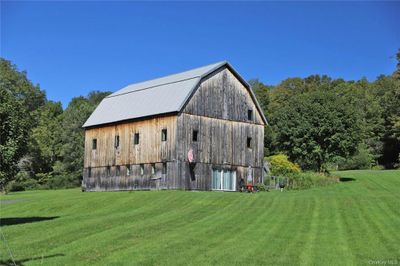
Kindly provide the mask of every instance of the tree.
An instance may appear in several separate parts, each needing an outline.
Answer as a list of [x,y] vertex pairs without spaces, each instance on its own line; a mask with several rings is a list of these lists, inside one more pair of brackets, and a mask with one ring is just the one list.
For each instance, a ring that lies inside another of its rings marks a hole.
[[399,161],[400,147],[400,142],[397,137],[398,127],[398,122],[400,119],[400,79],[397,79],[391,76],[380,76],[372,85],[372,92],[375,98],[377,98],[382,109],[382,117],[384,121],[383,125],[384,127],[384,132],[382,137],[383,147],[383,153],[379,161],[388,168],[394,168]]
[[27,77],[27,73],[24,71],[19,71],[10,61],[0,58],[0,87],[9,91],[15,98],[19,102],[20,102],[25,110],[30,113],[35,111],[46,103],[46,95],[44,91],[42,91],[38,85],[33,85],[31,81]]
[[0,178],[1,188],[4,190],[8,182],[13,179],[18,171],[17,163],[27,152],[28,137],[33,127],[37,124],[36,115],[39,108],[44,105],[46,99],[44,91],[41,91],[39,87],[34,85],[27,79],[26,72],[19,72],[16,67],[12,65],[10,61],[0,58],[0,125],[1,129],[0,136]]
[[32,159],[32,166],[34,174],[43,173],[50,173],[55,162],[60,158],[62,141],[61,138],[62,126],[61,121],[61,117],[63,110],[60,102],[54,102],[50,101],[38,110],[38,123],[37,127],[33,128],[29,141],[29,148]]
[[393,77],[396,79],[400,79],[400,49],[398,49],[396,56],[397,62],[396,69],[394,73],[393,72]]
[[81,127],[104,97],[108,96],[111,92],[105,92],[93,91],[86,97],[76,97],[72,99],[67,108],[63,113],[61,117],[62,121],[62,129],[61,138],[62,142],[61,151],[61,160],[58,164],[56,170],[67,179],[75,184],[79,184],[82,177],[84,153],[84,129]]
[[0,186],[1,190],[5,190],[6,185],[13,179],[18,171],[17,163],[27,151],[27,140],[30,127],[29,120],[26,119],[26,113],[22,105],[9,91],[2,87],[0,89]]
[[360,113],[353,109],[346,97],[332,90],[328,91],[320,91],[316,90],[298,95],[289,99],[287,103],[274,115],[272,123],[276,124],[278,137],[278,148],[286,152],[292,160],[300,164],[303,168],[321,171],[325,170],[326,163],[338,156],[347,157],[355,153],[357,146],[361,140]]

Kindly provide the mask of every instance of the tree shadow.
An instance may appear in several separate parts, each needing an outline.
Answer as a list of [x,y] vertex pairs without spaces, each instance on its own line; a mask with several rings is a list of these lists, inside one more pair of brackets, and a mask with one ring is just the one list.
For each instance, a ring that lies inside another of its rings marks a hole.
[[340,177],[339,180],[341,182],[347,182],[356,181],[356,179],[355,178],[345,177]]
[[20,224],[36,222],[44,221],[48,220],[52,220],[60,217],[58,216],[53,216],[49,217],[16,217],[4,218],[0,218],[0,226],[4,226]]
[[41,256],[33,257],[14,261],[10,259],[6,260],[0,260],[0,265],[9,266],[23,266],[25,262],[27,262],[35,260],[41,260],[49,258],[61,256],[66,256],[63,254],[52,254],[54,255]]

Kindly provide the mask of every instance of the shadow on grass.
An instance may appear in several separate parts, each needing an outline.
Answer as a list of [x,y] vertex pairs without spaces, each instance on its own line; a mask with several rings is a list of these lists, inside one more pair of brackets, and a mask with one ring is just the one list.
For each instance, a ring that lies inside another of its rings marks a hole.
[[54,216],[50,217],[18,217],[4,218],[0,218],[0,226],[4,226],[21,224],[26,223],[39,222],[41,221],[52,220],[60,217],[58,216]]
[[345,177],[340,177],[339,180],[341,182],[347,182],[356,181],[356,179],[355,178]]
[[15,264],[11,259],[5,260],[0,260],[0,265],[11,266],[15,266],[15,265],[19,266],[23,266],[25,262],[28,262],[36,260],[43,260],[49,258],[61,256],[66,256],[63,254],[52,254],[54,255],[41,256],[33,257],[25,259],[17,260],[15,260]]

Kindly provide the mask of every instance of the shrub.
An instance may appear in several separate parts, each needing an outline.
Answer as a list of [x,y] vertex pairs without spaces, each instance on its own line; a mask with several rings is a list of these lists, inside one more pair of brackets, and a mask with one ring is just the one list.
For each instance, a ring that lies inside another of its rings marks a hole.
[[368,149],[368,148],[363,145],[360,145],[357,150],[356,154],[345,160],[340,163],[339,164],[339,170],[344,170],[363,169],[370,169],[372,166],[374,162],[374,157]]
[[333,176],[331,176],[325,173],[305,172],[301,173],[298,173],[289,175],[289,180],[288,185],[288,189],[305,189],[314,187],[318,187],[331,185],[338,182],[338,178]]
[[267,189],[267,188],[264,184],[260,183],[259,184],[255,184],[257,185],[255,186],[258,191],[266,191]]
[[7,184],[6,191],[14,192],[23,191],[25,190],[24,186],[20,183],[16,181],[11,181],[11,182]]
[[375,165],[370,169],[375,170],[383,170],[386,168],[384,166],[380,165]]
[[10,191],[13,192],[18,191],[31,190],[40,188],[40,184],[33,178],[32,178],[28,172],[24,171],[20,171],[16,176],[15,180],[14,180],[7,185],[6,190],[6,191]]
[[27,179],[25,180],[16,180],[9,183],[7,187],[7,191],[13,192],[29,190],[32,190],[40,188],[40,186],[35,179]]
[[59,175],[53,176],[48,180],[47,181],[45,185],[44,183],[44,188],[49,189],[69,188],[78,187],[80,186],[80,182],[74,175],[70,175],[66,174],[64,175]]
[[286,175],[291,174],[300,173],[301,171],[300,167],[297,164],[290,162],[287,156],[283,154],[277,154],[279,155],[274,155],[266,158],[270,166],[270,168],[272,175]]

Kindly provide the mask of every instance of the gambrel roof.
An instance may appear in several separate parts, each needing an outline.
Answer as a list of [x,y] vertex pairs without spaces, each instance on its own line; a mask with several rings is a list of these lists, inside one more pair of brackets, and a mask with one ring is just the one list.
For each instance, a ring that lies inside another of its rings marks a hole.
[[194,93],[203,79],[219,69],[226,67],[230,69],[235,75],[248,89],[261,115],[264,122],[268,123],[249,85],[232,67],[227,61],[223,61],[216,63],[176,74],[163,77],[147,81],[129,85],[103,99],[102,101],[84,124],[83,127],[88,127],[147,117],[164,114],[175,113],[180,112]]

